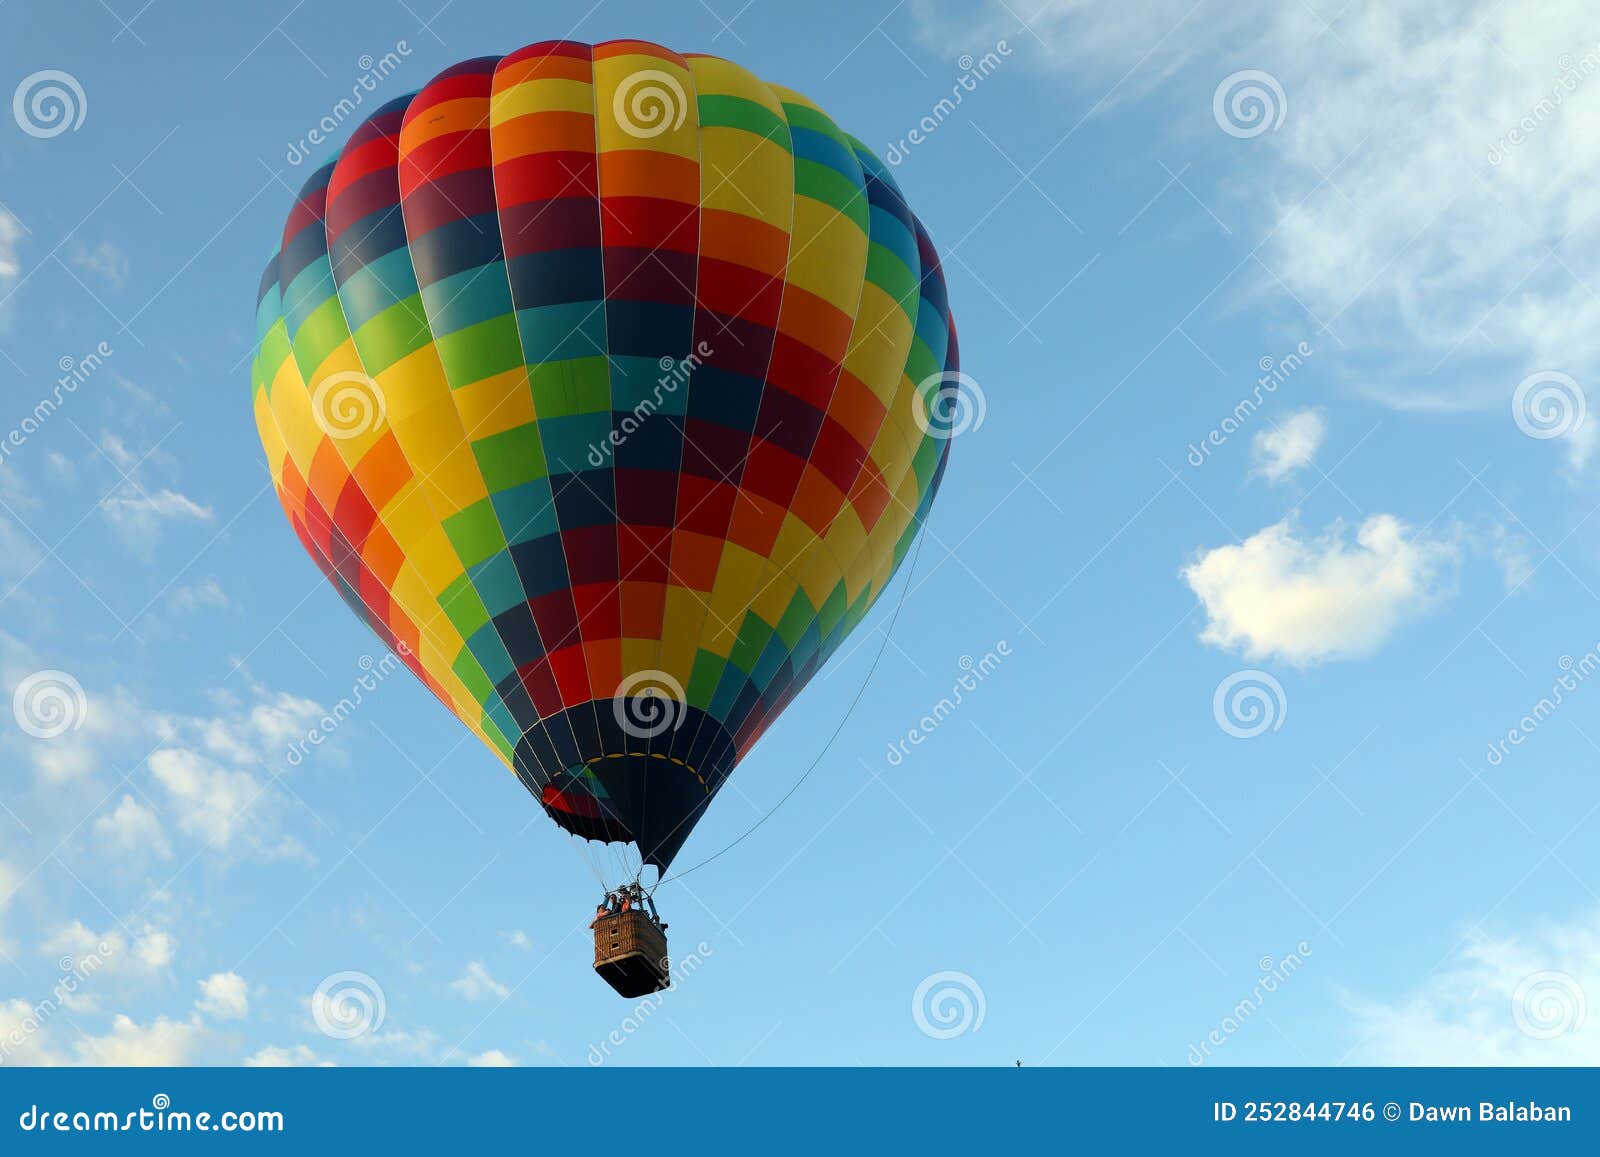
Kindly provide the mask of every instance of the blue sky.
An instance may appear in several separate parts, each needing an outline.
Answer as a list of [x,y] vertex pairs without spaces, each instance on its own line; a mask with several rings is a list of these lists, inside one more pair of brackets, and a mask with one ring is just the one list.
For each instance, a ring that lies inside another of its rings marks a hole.
[[[1587,389],[1600,367],[1596,276],[1600,20],[1577,1],[1478,3],[962,3],[594,5],[276,2],[228,14],[177,0],[7,7],[3,91],[21,90],[0,139],[0,682],[15,706],[0,739],[0,1034],[4,1063],[1123,1064],[1600,1061],[1588,994],[1600,995],[1600,615],[1600,508]],[[812,776],[756,835],[658,897],[691,969],[666,999],[631,1006],[589,975],[584,924],[597,888],[574,844],[407,674],[395,672],[300,552],[271,494],[247,402],[255,284],[304,169],[289,153],[386,52],[400,59],[371,101],[403,94],[455,61],[560,35],[641,38],[726,56],[805,93],[883,155],[943,252],[973,403],[914,568],[746,761],[683,854],[690,865],[735,840],[804,774],[878,662],[859,704]],[[303,761],[287,754],[327,710],[359,695],[359,708]]]

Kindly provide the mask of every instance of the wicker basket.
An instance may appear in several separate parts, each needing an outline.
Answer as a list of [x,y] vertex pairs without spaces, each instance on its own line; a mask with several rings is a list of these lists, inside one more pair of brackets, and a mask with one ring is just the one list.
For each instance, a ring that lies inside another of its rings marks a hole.
[[594,970],[622,996],[632,998],[646,995],[667,988],[671,982],[666,935],[643,910],[631,909],[626,911],[602,914],[593,924],[595,939]]

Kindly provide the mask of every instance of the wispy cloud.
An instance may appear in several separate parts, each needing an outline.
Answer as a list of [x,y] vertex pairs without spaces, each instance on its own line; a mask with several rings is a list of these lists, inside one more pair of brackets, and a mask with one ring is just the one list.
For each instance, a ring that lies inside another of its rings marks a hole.
[[1326,434],[1326,423],[1316,410],[1302,410],[1291,415],[1278,425],[1257,433],[1252,442],[1256,472],[1273,482],[1278,482],[1290,474],[1311,464]]
[[450,988],[469,1000],[487,999],[492,997],[503,1000],[511,994],[509,988],[494,979],[482,962],[474,960],[467,965],[462,976],[450,984]]
[[121,247],[107,239],[94,244],[76,243],[69,249],[68,258],[72,265],[85,272],[110,284],[113,288],[121,289],[126,282],[129,271],[128,257]]
[[1349,1059],[1354,1063],[1381,1065],[1600,1065],[1600,1023],[1591,1023],[1589,1002],[1600,997],[1600,915],[1590,913],[1570,921],[1496,936],[1474,931],[1446,964],[1408,992],[1382,998],[1349,993],[1344,998],[1357,1039]]

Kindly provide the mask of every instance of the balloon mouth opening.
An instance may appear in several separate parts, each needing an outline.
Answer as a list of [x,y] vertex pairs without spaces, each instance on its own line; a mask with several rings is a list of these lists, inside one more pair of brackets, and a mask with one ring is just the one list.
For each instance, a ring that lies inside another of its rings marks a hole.
[[517,746],[515,766],[524,783],[556,825],[583,839],[637,845],[642,863],[665,870],[688,837],[709,802],[739,759],[734,737],[711,714],[680,702],[672,709],[668,727],[641,734],[634,718],[656,720],[663,703],[641,695],[639,704],[607,699],[569,708],[529,729]]

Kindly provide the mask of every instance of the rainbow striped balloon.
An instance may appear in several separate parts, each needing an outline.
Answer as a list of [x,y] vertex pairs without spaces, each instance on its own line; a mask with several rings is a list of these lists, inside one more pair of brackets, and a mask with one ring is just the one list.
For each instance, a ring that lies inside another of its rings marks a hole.
[[253,409],[277,493],[303,546],[356,613],[517,776],[562,828],[591,840],[635,842],[642,861],[664,870],[735,765],[881,596],[923,521],[945,466],[958,390],[957,345],[937,253],[884,165],[808,100],[717,57],[680,55],[648,42],[552,42],[462,63],[373,113],[304,185],[260,286]]

